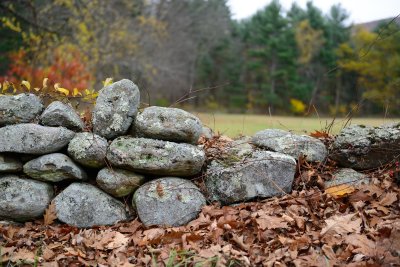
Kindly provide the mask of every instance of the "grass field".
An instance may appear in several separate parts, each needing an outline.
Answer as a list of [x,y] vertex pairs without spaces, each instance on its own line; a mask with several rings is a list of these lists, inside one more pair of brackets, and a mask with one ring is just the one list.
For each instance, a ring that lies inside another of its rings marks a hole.
[[[301,117],[272,116],[264,115],[232,114],[227,114],[195,113],[202,121],[206,125],[211,128],[216,132],[232,137],[235,137],[239,135],[251,135],[260,130],[268,128],[277,128],[286,130],[290,130],[296,133],[308,133],[313,131],[326,129],[332,122],[333,118]],[[400,119],[386,118],[354,118],[350,120],[343,118],[336,118],[330,131],[331,133],[336,134],[347,124],[360,124],[374,126],[378,126],[384,123],[399,122]]]

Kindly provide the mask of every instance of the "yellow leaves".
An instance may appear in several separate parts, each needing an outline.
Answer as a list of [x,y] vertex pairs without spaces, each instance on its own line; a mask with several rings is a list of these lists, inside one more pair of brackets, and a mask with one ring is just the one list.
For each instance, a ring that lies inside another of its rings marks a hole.
[[42,83],[43,87],[43,88],[47,88],[47,84],[49,79],[48,78],[44,78],[43,81],[43,85]]
[[11,93],[15,94],[17,91],[16,87],[15,86],[12,82],[4,81],[2,87],[0,82],[1,93],[8,93],[8,91],[11,87],[12,91]]
[[82,96],[82,93],[76,88],[74,88],[72,94],[72,96],[76,97],[77,96]]
[[109,78],[111,77],[108,78],[102,82],[104,87],[105,87],[112,84],[113,82],[113,78]]
[[1,19],[3,26],[7,27],[8,28],[13,31],[21,33],[21,28],[19,23],[17,22],[15,18],[11,18],[3,17]]
[[59,83],[56,83],[54,86],[55,90],[65,95],[65,96],[69,96],[70,91],[67,89],[61,87]]
[[25,86],[28,90],[29,92],[31,87],[31,86],[29,82],[24,80],[21,82],[21,86]]
[[308,64],[312,59],[315,55],[317,55],[321,48],[324,43],[323,33],[322,30],[313,29],[308,20],[303,20],[296,26],[295,39],[300,52],[299,63],[304,64]]
[[306,105],[300,100],[292,98],[290,100],[290,107],[292,112],[296,114],[302,114],[304,113],[306,109]]
[[355,191],[355,189],[352,185],[348,184],[340,184],[326,189],[325,192],[331,195],[336,198],[340,198],[345,196]]

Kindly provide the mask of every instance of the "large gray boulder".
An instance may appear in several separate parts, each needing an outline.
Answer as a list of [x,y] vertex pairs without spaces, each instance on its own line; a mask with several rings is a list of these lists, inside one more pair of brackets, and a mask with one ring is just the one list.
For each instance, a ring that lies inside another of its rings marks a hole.
[[302,155],[305,156],[307,161],[316,162],[320,162],[324,161],[328,154],[327,150],[323,142],[315,138],[309,136],[303,135],[297,135],[284,130],[276,129],[268,129],[257,132],[254,136],[251,141],[255,146],[265,149],[289,155],[297,159]]
[[107,152],[107,158],[112,165],[115,166],[143,173],[166,176],[191,176],[200,172],[205,160],[205,154],[203,150],[193,145],[181,143],[176,143],[165,141],[142,138],[124,137],[119,137],[111,143]]
[[93,133],[85,132],[83,133],[77,133],[73,139],[70,142],[68,146],[68,154],[76,161],[82,165],[87,167],[94,168],[101,168],[105,166],[105,160],[107,148],[108,144],[106,139]]
[[108,168],[106,167],[99,171],[97,176],[96,181],[99,187],[104,191],[115,197],[121,197],[126,196],[134,192],[137,188],[145,182],[145,176],[126,170],[114,168]]
[[202,132],[202,125],[200,120],[195,116],[183,110],[175,108],[170,108],[153,106],[144,109],[136,118],[134,125],[134,129],[137,136],[168,141],[190,143],[195,144],[197,143]]
[[264,198],[268,197],[279,196],[285,193],[290,193],[296,170],[296,162],[293,157],[279,153],[267,151],[254,151],[250,157],[246,157],[235,162],[212,161],[208,168],[205,183],[208,195],[210,201],[218,201],[224,204],[230,204],[250,200],[254,198]]
[[134,118],[135,118],[140,101],[140,95],[138,87],[131,81],[126,79],[124,79],[105,87],[99,91],[99,95],[96,101],[96,104],[93,111],[93,116],[92,120],[94,133],[95,133],[108,139],[111,139],[124,134],[127,132]]
[[400,123],[395,124],[385,125],[379,127],[374,127],[359,125],[355,125],[344,128],[335,139],[330,157],[339,163],[340,166],[362,170],[377,168],[382,166],[390,162],[400,155]]
[[10,152],[30,154],[45,154],[55,152],[65,147],[74,136],[75,132],[62,127],[48,127],[30,123],[28,124],[23,124],[11,125],[0,128],[0,152]]
[[74,183],[70,185],[54,199],[57,218],[61,221],[67,224],[81,228],[104,225],[111,225],[127,219],[128,217],[123,203],[113,198],[104,192],[92,185],[83,183]]
[[23,164],[22,163],[20,160],[13,156],[12,156],[5,154],[0,154],[0,173],[11,173],[18,172],[22,171]]
[[4,95],[0,96],[0,126],[13,124],[20,123],[24,123],[29,122],[36,118],[42,112],[43,108],[42,102],[39,97],[33,94],[20,94],[16,95]]
[[357,187],[363,184],[369,184],[370,181],[367,175],[358,172],[352,169],[348,168],[344,168],[337,170],[332,176],[332,180],[326,181],[325,184],[325,188],[334,187],[332,186],[346,185],[354,187]]
[[205,197],[203,196],[198,187],[188,180],[171,177],[166,177],[151,181],[143,185],[134,193],[133,200],[133,206],[136,207],[139,218],[145,226],[157,225],[158,226],[179,226],[184,225],[197,217],[202,208],[206,203]]
[[71,105],[63,103],[59,101],[54,101],[47,107],[40,117],[40,121],[42,125],[51,126],[62,126],[66,128],[70,129],[74,131],[82,131],[85,126],[83,122],[80,117]]
[[51,154],[48,154],[32,160],[26,163],[23,167],[24,173],[33,178],[41,181],[58,182],[66,179],[81,180],[85,180],[87,177],[86,172],[66,155],[59,153],[55,153]]
[[2,175],[0,178],[0,217],[18,221],[24,221],[34,219],[43,215],[45,210],[49,204],[54,194],[54,191],[52,186],[46,183],[34,180],[20,178],[15,175]]

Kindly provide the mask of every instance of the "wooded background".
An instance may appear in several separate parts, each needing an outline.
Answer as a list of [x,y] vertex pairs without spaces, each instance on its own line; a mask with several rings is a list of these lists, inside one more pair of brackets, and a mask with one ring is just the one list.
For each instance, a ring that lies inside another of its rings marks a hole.
[[236,112],[284,114],[305,114],[315,112],[330,115],[345,115],[349,112],[360,115],[400,115],[400,37],[398,20],[384,20],[373,29],[347,24],[348,13],[338,5],[332,7],[329,13],[325,14],[310,2],[304,9],[295,4],[285,13],[278,1],[274,1],[248,19],[240,21],[233,20],[226,0],[117,0],[113,1],[97,0],[2,0],[0,4],[1,27],[0,32],[0,82],[9,81],[18,85],[23,79],[40,88],[44,77],[70,90],[102,87],[101,81],[111,76],[115,80],[126,78],[133,80],[141,88],[143,101],[152,105],[168,106],[185,99],[181,104],[198,110]]

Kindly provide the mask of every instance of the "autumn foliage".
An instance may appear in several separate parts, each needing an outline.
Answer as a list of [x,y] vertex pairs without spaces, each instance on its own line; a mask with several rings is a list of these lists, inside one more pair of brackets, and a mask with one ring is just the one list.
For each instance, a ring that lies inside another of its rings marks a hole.
[[77,48],[71,45],[63,45],[56,48],[50,55],[51,58],[48,64],[37,64],[34,58],[30,58],[29,53],[23,49],[10,53],[11,64],[10,65],[6,76],[0,77],[0,82],[8,81],[14,84],[18,84],[24,80],[29,81],[33,88],[38,88],[42,87],[43,79],[48,78],[48,85],[53,85],[57,83],[64,88],[66,88],[73,94],[74,89],[80,92],[90,87],[93,77],[85,65],[80,52]]

